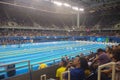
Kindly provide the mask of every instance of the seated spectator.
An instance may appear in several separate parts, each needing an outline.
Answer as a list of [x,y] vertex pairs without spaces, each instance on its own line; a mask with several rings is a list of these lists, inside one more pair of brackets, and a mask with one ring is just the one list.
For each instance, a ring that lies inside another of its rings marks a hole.
[[56,80],[62,80],[62,73],[65,72],[67,63],[65,60],[62,60],[59,64],[60,68],[57,69],[56,74]]
[[69,61],[66,67],[66,71],[69,70],[74,69],[74,66],[72,61]]
[[[85,67],[82,61],[84,61],[81,59],[84,59],[77,56],[74,60],[73,63],[73,64],[75,68],[70,70],[70,80],[84,80],[85,79],[84,68],[82,67]],[[69,79],[68,78],[68,74],[65,74],[64,77],[65,80]]]
[[81,57],[81,67],[84,69],[85,77],[88,77],[89,76],[91,72],[88,65],[87,59],[83,57]]
[[48,66],[44,63],[42,63],[39,65],[39,69],[42,69],[47,67]]
[[101,48],[97,50],[96,57],[92,62],[91,66],[90,67],[93,73],[96,73],[99,65],[105,64],[111,61],[111,60],[108,56],[103,49],[101,49]]
[[114,55],[113,57],[115,58],[116,65],[116,69],[115,67],[116,70],[116,74],[115,72],[116,76],[115,74],[115,80],[120,80],[120,49],[115,49],[117,50],[113,51]]
[[111,58],[112,54],[112,50],[114,50],[112,48],[108,46],[106,49],[106,53],[109,58]]
[[[115,67],[116,71],[115,76],[115,80],[120,80],[120,49],[118,48],[119,49],[114,49],[112,53],[113,57],[114,58],[112,58],[115,63],[116,61],[116,69]],[[106,70],[102,70],[103,73],[108,74],[112,72],[112,68],[110,68]]]
[[112,48],[113,50],[117,48],[117,46],[116,45],[112,45]]
[[97,55],[95,59],[94,58],[94,62],[97,61],[98,61],[98,65],[101,65],[107,63],[111,61],[109,57],[107,55],[103,49],[98,49],[97,51]]

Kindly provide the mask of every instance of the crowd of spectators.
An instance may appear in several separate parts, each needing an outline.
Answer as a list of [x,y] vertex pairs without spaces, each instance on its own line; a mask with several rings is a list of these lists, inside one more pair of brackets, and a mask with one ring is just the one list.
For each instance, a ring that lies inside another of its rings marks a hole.
[[[16,30],[12,29],[13,30],[9,29],[1,29],[0,32],[0,36],[1,40],[0,38],[0,44],[20,44],[24,43],[31,42],[31,39],[27,40],[29,39],[26,39],[26,37],[30,37],[31,38],[39,36],[46,36],[47,37],[52,36],[56,37],[54,36],[99,36],[97,37],[104,36],[110,36],[119,37],[120,35],[118,32],[110,32],[112,33],[106,32],[85,32],[73,31],[69,32],[67,31],[63,31],[49,30],[20,30],[14,29]],[[9,39],[11,37],[24,37],[25,39],[24,40],[18,39],[11,39],[13,40]],[[34,41],[36,40],[33,41],[36,42],[41,42],[38,40]],[[4,38],[6,39],[1,39]]]
[[16,30],[12,29],[14,30],[5,29],[1,29],[0,32],[0,37],[9,37],[14,36],[12,37],[21,36],[114,36],[119,37],[120,35],[119,31],[107,32],[102,31],[104,32],[92,32],[88,31],[90,32],[84,31],[85,32],[77,31],[64,31],[58,30],[60,31],[56,30],[23,30],[25,29],[21,30],[15,29]]
[[[72,59],[68,57],[67,59],[65,55],[65,57],[62,57],[62,59],[59,65],[59,67],[56,71],[56,80],[63,80],[62,78],[64,78],[64,80],[69,80],[68,79],[68,74],[69,73],[65,72],[69,70],[70,72],[70,80],[97,80],[98,67],[101,65],[111,62],[115,62],[116,64],[115,71],[116,69],[115,78],[114,80],[120,80],[120,75],[119,77],[120,73],[120,43],[119,45],[115,45],[106,47],[106,49],[105,50],[100,48],[100,49],[97,50],[97,53],[95,53],[91,52],[91,54],[87,56],[81,55],[82,54],[75,56],[77,57],[73,57]],[[110,65],[109,67],[107,67],[103,68],[101,72],[102,72],[101,76],[101,80],[111,80],[111,75],[110,77],[112,70]]]
[[[113,16],[110,20],[109,18],[111,17],[107,16],[107,21],[105,16],[103,19],[105,21],[100,22],[102,23],[104,22],[101,28],[100,23],[99,25],[99,30],[101,31],[95,31],[97,32],[92,31],[92,29],[97,30],[97,28],[95,28],[97,24],[95,23],[94,22],[92,18],[92,21],[90,17],[86,17],[89,19],[88,23],[84,22],[82,23],[87,23],[84,25],[80,23],[80,27],[79,29],[76,25],[77,22],[73,22],[75,19],[76,21],[76,17],[75,15],[65,15],[59,14],[59,16],[58,18],[58,14],[51,14],[40,12],[42,13],[38,12],[29,14],[23,8],[23,12],[21,11],[17,11],[19,12],[13,13],[15,12],[17,8],[13,8],[12,6],[8,6],[8,9],[4,10],[4,7],[3,9],[1,5],[0,7],[0,27],[13,27],[13,29],[16,27],[21,28],[21,27],[24,28],[28,29],[31,28],[45,29],[45,30],[7,30],[1,30],[0,32],[0,36],[8,36],[6,37],[13,36],[117,36],[119,37],[120,35],[119,30],[115,31],[113,30],[109,30],[112,32],[107,31],[107,32],[103,30],[102,32],[102,28],[110,28],[108,29],[112,28],[110,26],[104,27],[103,26],[108,25],[108,21],[109,23],[115,19],[116,25],[117,24],[119,20],[119,18],[117,18],[117,15],[115,18]],[[94,25],[90,26],[90,22],[91,24],[93,21]],[[56,29],[54,30],[48,30],[50,29]],[[86,16],[85,14],[82,18]],[[11,12],[10,9],[13,9]],[[96,18],[95,20],[97,21]],[[70,16],[74,16],[72,17]],[[74,17],[74,20],[73,19]],[[76,31],[77,30],[79,31]]]
[[101,32],[91,32],[88,34],[87,32],[88,36],[111,36],[120,37],[120,33],[116,31],[108,32],[103,31]]

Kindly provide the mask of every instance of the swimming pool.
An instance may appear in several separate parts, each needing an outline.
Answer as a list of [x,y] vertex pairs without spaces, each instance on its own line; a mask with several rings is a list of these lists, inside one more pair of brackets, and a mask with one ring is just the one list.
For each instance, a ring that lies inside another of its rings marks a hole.
[[[17,45],[12,45],[4,46],[0,46],[0,63],[7,64],[8,64],[18,61],[26,60],[30,60],[30,63],[31,65],[39,62],[43,62],[47,60],[51,60],[56,58],[60,58],[65,55],[74,55],[74,56],[78,54],[83,53],[86,55],[87,55],[91,52],[90,51],[94,52],[99,48],[105,48],[108,44],[94,42],[82,41],[59,41],[57,42],[52,42],[36,43],[23,44]],[[25,64],[17,64],[19,65],[15,65],[18,66],[23,65]]]

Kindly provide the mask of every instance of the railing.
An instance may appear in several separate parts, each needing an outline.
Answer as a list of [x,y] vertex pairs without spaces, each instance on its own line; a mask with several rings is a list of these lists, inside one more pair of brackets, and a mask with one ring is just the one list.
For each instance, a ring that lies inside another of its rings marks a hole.
[[45,62],[40,62],[33,64],[31,64],[31,70],[35,70],[32,68],[35,67],[36,64],[38,67],[39,64],[46,63],[50,62],[51,63],[55,65],[56,64],[56,60],[60,61],[61,58],[56,58],[56,59],[44,61]]
[[64,80],[64,75],[67,74],[68,75],[68,79],[66,80],[70,80],[70,71],[69,70],[62,73],[62,80]]
[[43,80],[44,77],[44,80],[46,80],[46,74],[44,74],[40,76],[40,80]]
[[112,66],[112,80],[115,80],[115,62],[111,62],[106,64],[105,64],[98,67],[98,80],[101,80],[101,69],[107,66]]
[[[0,73],[4,73],[3,72],[6,73],[6,72],[14,70],[23,68],[28,67],[28,69],[30,80],[32,80],[31,70],[30,65],[30,61],[29,60],[25,60],[23,61],[16,62],[9,64],[4,64],[0,65],[0,67],[5,68],[10,65],[16,65],[22,63],[27,63],[27,65],[24,65],[22,66],[9,69],[0,70]],[[2,74],[4,75],[6,74]],[[15,75],[16,75],[16,74],[15,73]]]

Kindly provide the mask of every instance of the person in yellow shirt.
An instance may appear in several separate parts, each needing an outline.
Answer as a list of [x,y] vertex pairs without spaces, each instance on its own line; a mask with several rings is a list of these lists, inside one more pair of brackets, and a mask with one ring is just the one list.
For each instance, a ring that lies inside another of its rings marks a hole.
[[57,69],[56,74],[56,80],[62,80],[62,73],[65,72],[67,63],[66,61],[62,60],[59,64],[60,68]]
[[47,67],[48,66],[44,63],[42,63],[39,65],[39,69],[42,69]]

